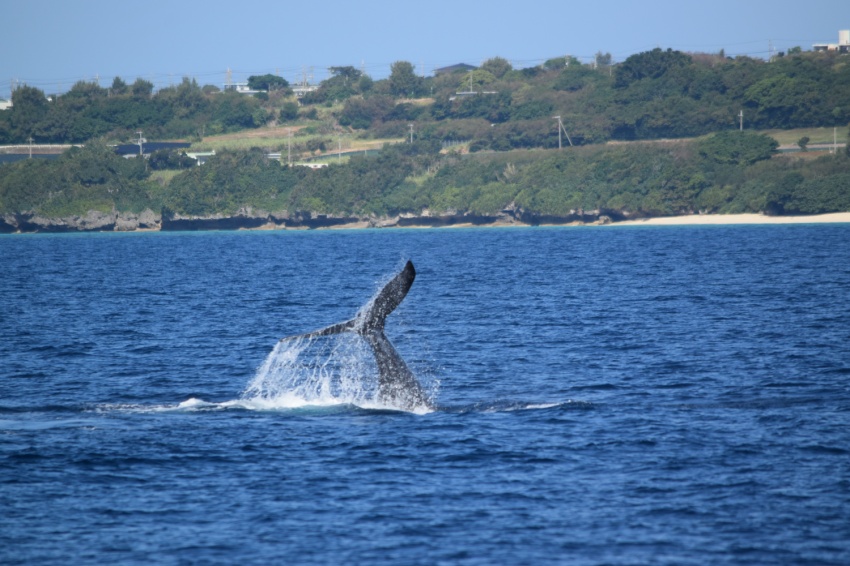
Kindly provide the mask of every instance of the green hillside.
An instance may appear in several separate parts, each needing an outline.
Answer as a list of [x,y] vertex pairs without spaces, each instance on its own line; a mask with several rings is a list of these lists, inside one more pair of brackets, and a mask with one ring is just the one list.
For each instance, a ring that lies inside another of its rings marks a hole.
[[[299,101],[284,80],[270,75],[250,79],[271,90],[252,96],[200,86],[191,79],[154,93],[151,84],[140,79],[129,85],[117,78],[110,88],[79,82],[68,93],[48,99],[43,92],[28,86],[14,90],[12,109],[0,113],[0,143],[44,142],[85,144],[54,161],[30,160],[0,166],[0,214],[60,217],[95,211],[152,211],[169,215],[234,215],[250,209],[285,215],[391,216],[400,214],[511,215],[524,220],[651,216],[703,212],[817,213],[850,210],[850,160],[844,147],[836,155],[819,152],[777,155],[777,141],[819,143],[837,126],[845,143],[850,115],[850,56],[822,53],[796,53],[768,61],[654,49],[611,66],[610,57],[600,54],[593,66],[569,58],[553,59],[538,67],[517,70],[497,56],[473,71],[420,78],[408,62],[396,62],[388,79],[374,81],[352,67],[333,67],[330,78]],[[192,140],[194,148],[218,151],[202,168],[175,154],[159,154],[146,161],[119,158],[106,143],[127,140],[139,129],[152,138],[180,138]],[[378,143],[388,137],[397,141],[371,156],[357,155],[323,169],[289,168],[265,157],[269,151],[281,152],[283,163]],[[754,133],[754,129],[770,130],[771,137]],[[562,119],[561,151],[557,115]],[[745,131],[737,131],[742,111]]]

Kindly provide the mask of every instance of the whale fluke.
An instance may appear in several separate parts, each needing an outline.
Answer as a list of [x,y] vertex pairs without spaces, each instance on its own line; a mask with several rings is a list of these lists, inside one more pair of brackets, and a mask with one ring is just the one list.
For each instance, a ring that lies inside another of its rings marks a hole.
[[376,331],[383,331],[385,320],[398,306],[406,296],[414,281],[416,273],[412,262],[408,260],[404,268],[391,280],[386,284],[378,294],[363,310],[356,320],[362,319],[362,328],[357,328],[357,332],[361,334]]
[[362,307],[354,319],[332,325],[322,329],[305,334],[286,337],[283,341],[332,335],[347,332],[354,332],[363,337],[370,346],[374,354],[379,374],[378,400],[383,403],[406,410],[414,410],[418,408],[430,408],[430,403],[421,386],[384,333],[385,319],[394,311],[407,295],[415,279],[416,271],[411,261],[407,261],[403,269],[391,279],[371,301]]

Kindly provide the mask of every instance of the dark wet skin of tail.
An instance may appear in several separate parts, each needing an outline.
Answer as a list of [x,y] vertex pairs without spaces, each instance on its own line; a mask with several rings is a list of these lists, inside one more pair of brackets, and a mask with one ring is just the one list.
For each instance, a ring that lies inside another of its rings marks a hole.
[[420,384],[384,333],[385,320],[398,306],[408,293],[414,281],[416,274],[412,261],[408,261],[402,270],[385,285],[373,300],[362,308],[354,319],[333,325],[311,333],[288,337],[283,339],[311,338],[349,332],[355,332],[364,338],[371,347],[375,358],[379,374],[378,402],[405,410],[413,410],[432,407]]

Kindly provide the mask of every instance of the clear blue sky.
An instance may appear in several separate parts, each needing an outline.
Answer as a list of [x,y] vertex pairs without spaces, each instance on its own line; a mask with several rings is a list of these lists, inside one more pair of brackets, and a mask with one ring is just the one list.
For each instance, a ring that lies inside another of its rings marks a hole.
[[229,67],[234,81],[245,80],[249,74],[277,73],[292,81],[312,67],[316,80],[327,77],[327,66],[362,66],[375,79],[387,77],[392,61],[410,60],[421,74],[428,74],[435,68],[460,62],[478,65],[488,57],[501,56],[524,68],[567,53],[587,61],[598,51],[610,52],[615,62],[654,47],[713,52],[723,49],[729,55],[767,56],[770,42],[780,51],[798,45],[807,50],[817,42],[837,42],[838,29],[850,29],[850,0],[604,0],[598,1],[538,0],[430,0],[426,2],[333,0],[243,0],[239,1],[151,0],[136,2],[96,0],[0,0],[0,97],[8,98],[12,78],[50,92],[65,91],[77,80],[98,80],[106,87],[116,75],[130,82],[141,76],[161,87],[188,75],[202,84],[222,85]]

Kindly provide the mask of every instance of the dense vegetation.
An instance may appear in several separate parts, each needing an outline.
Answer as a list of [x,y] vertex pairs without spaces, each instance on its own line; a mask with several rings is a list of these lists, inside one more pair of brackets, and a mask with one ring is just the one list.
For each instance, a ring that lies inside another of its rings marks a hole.
[[[78,82],[66,94],[53,96],[50,101],[41,90],[26,86],[16,89],[12,95],[13,108],[0,113],[0,144],[25,143],[31,136],[36,143],[79,143],[102,136],[124,141],[133,138],[136,131],[143,130],[147,138],[189,138],[262,126],[275,117],[275,113],[259,99],[233,92],[205,92],[194,80],[184,79],[179,85],[162,89],[153,94],[153,83],[140,79],[129,85],[117,77],[110,88],[103,88],[94,83]],[[278,93],[278,99],[289,91],[283,90]]]
[[[599,53],[593,66],[568,58],[553,59],[538,67],[516,70],[504,58],[492,58],[477,69],[422,78],[408,61],[395,62],[389,77],[377,82],[353,67],[332,67],[330,77],[296,103],[286,80],[271,74],[249,78],[249,87],[266,91],[252,97],[199,84],[189,79],[154,93],[152,84],[140,78],[130,85],[116,77],[110,89],[80,81],[68,93],[48,99],[40,90],[24,86],[13,91],[13,108],[0,113],[0,143],[45,142],[86,142],[86,147],[69,151],[55,161],[32,160],[0,166],[0,214],[83,215],[87,210],[152,211],[178,215],[231,215],[244,210],[342,215],[451,214],[496,215],[506,210],[538,219],[607,214],[613,217],[708,212],[762,211],[776,215],[850,210],[850,158],[846,152],[814,158],[778,156],[774,139],[749,131],[737,131],[738,110],[743,110],[747,128],[845,127],[850,120],[850,56],[798,52],[771,61],[653,49],[611,66],[611,56]],[[203,135],[255,128],[272,122],[297,124],[313,136],[294,142],[296,150],[324,151],[340,132],[369,137],[407,137],[412,123],[416,142],[385,146],[378,156],[362,156],[319,170],[282,166],[259,150],[221,151],[201,168],[180,154],[162,152],[143,160],[118,158],[103,140],[129,139],[141,128],[147,137],[199,139]],[[562,142],[578,146],[558,151],[558,132],[554,116],[561,116],[570,137]],[[440,149],[458,143],[470,154]],[[810,139],[803,137],[797,144],[805,150]],[[600,144],[606,141],[631,141],[627,144]]]
[[599,54],[593,64],[582,64],[574,58],[555,58],[537,67],[515,70],[507,60],[493,57],[471,72],[443,73],[426,79],[416,74],[414,66],[402,60],[393,64],[389,78],[376,81],[351,66],[330,67],[330,77],[301,99],[301,114],[286,80],[274,75],[250,76],[248,86],[269,91],[253,97],[199,85],[191,78],[154,93],[152,84],[142,78],[129,85],[117,77],[108,89],[89,82],[78,82],[65,94],[48,97],[40,90],[24,86],[13,91],[13,108],[0,113],[0,143],[25,143],[30,136],[37,142],[69,143],[106,135],[114,139],[128,139],[140,128],[151,138],[193,137],[262,126],[272,121],[290,121],[318,106],[344,105],[332,116],[338,124],[375,137],[400,137],[406,135],[411,122],[419,139],[472,141],[471,150],[558,147],[557,125],[552,116],[560,115],[573,144],[597,143],[609,140],[639,140],[698,136],[735,127],[741,110],[748,129],[846,126],[850,121],[850,57],[832,53],[795,52],[768,62],[743,56],[730,59],[720,54],[690,54],[658,48],[631,56],[618,65],[610,65],[610,55]]
[[687,54],[671,50],[656,49],[631,56],[619,65],[609,66],[610,57],[597,56],[598,65],[584,65],[571,58],[554,59],[537,68],[514,70],[508,62],[499,58],[491,59],[476,70],[411,81],[410,95],[431,97],[424,104],[396,100],[390,84],[376,83],[366,95],[349,98],[340,115],[341,121],[379,136],[403,135],[409,123],[414,123],[419,136],[426,139],[459,139],[472,142],[471,150],[557,147],[557,125],[552,116],[560,115],[574,144],[584,144],[608,141],[690,137],[737,127],[739,111],[743,111],[746,127],[756,129],[846,126],[850,120],[850,57],[826,53],[796,53],[767,62],[746,57],[728,58],[721,54]]
[[552,219],[605,214],[615,218],[695,213],[767,212],[773,214],[817,213],[850,210],[850,156],[843,152],[814,159],[773,155],[777,142],[760,134],[731,131],[691,141],[638,143],[467,155],[440,153],[436,141],[388,146],[376,156],[352,157],[349,163],[316,170],[287,166],[266,158],[262,150],[224,151],[202,166],[185,169],[166,184],[153,177],[144,160],[119,158],[107,147],[97,144],[71,150],[55,161],[27,160],[0,167],[0,214],[29,212],[52,216],[83,214],[88,210],[152,210],[191,216],[230,215],[249,209],[291,213],[304,212],[341,215],[390,215],[414,213],[497,215],[508,208],[527,218]]
[[88,210],[105,211],[114,209],[138,212],[153,205],[145,161],[140,159],[123,159],[103,144],[91,143],[84,148],[72,148],[55,160],[32,159],[0,166],[0,211],[7,213],[31,211],[47,216],[84,215]]

